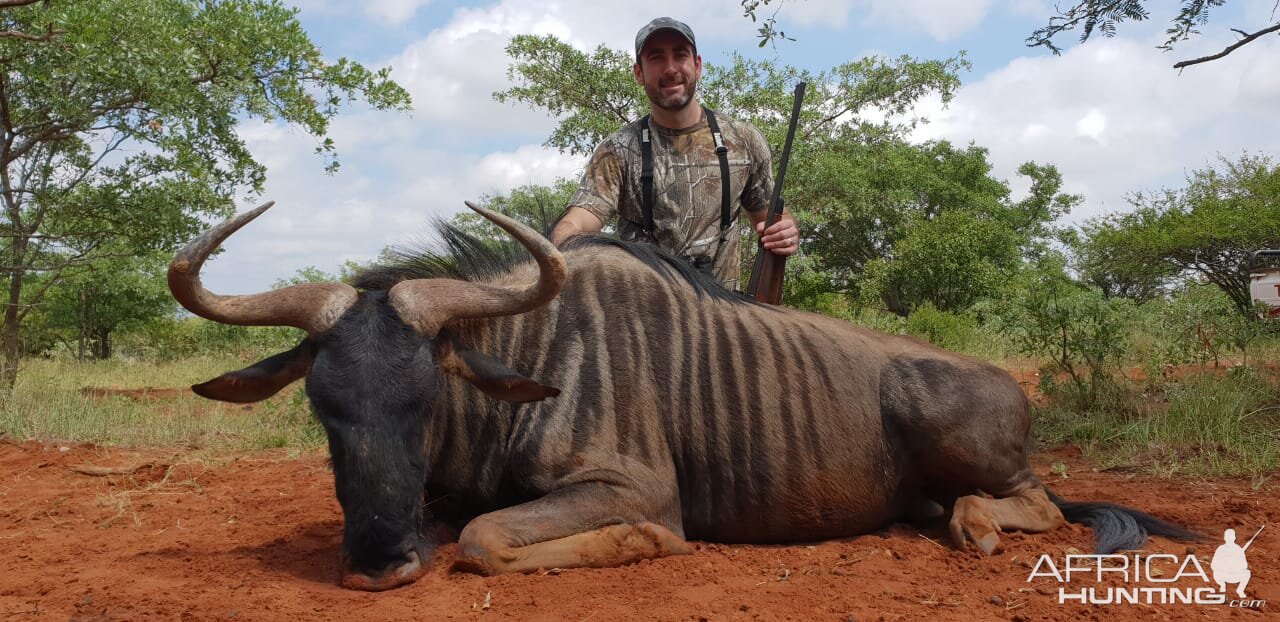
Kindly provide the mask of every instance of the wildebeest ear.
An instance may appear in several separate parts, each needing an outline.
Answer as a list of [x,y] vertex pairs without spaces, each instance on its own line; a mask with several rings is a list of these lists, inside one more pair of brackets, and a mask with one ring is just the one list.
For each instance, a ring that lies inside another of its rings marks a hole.
[[310,339],[304,339],[299,345],[288,351],[277,354],[238,371],[230,372],[211,380],[191,387],[196,394],[209,399],[238,403],[247,403],[260,401],[273,395],[292,382],[306,376],[316,356],[316,347]]
[[436,361],[442,371],[463,378],[490,397],[517,403],[539,401],[560,395],[559,389],[543,385],[522,375],[490,356],[458,346],[446,333],[440,333],[435,341],[435,353]]

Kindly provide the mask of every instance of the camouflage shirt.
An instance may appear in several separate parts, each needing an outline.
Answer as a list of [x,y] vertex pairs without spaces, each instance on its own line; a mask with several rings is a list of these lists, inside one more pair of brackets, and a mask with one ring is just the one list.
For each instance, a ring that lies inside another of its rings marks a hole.
[[[651,240],[643,230],[640,121],[632,122],[601,143],[591,157],[578,188],[569,204],[589,211],[607,224],[617,215],[620,239],[647,241],[690,260],[714,262],[714,274],[730,289],[737,289],[740,270],[738,229],[731,227],[722,243],[720,236],[722,190],[719,163],[705,112],[698,122],[686,129],[670,130],[650,121],[654,165],[654,236]],[[767,208],[772,189],[770,153],[762,134],[752,125],[716,115],[727,150],[730,178],[731,217],[736,221],[744,209],[757,214]]]

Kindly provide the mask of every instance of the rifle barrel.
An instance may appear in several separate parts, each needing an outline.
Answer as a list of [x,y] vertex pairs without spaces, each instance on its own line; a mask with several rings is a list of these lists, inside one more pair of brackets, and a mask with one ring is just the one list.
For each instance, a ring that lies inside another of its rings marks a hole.
[[[784,183],[791,150],[798,124],[802,102],[807,84],[802,81],[796,85],[793,100],[793,108],[779,166],[779,170],[773,186],[769,209],[765,222],[766,229],[780,219],[783,209],[781,194]],[[762,277],[767,270],[771,281],[777,281],[766,288],[777,291],[770,298],[774,299],[771,304],[780,304],[782,274],[785,257],[776,256],[780,261],[778,266],[766,267],[771,255],[763,246],[763,242],[759,242],[757,255],[749,281],[747,291],[748,295],[758,300]]]

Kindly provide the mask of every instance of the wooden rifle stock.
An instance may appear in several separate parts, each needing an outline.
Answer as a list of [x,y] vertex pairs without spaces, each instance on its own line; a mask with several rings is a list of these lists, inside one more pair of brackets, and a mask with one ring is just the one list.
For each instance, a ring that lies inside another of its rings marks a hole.
[[[775,305],[781,304],[785,268],[787,257],[774,254],[764,248],[761,240],[746,293],[760,302]],[[783,201],[781,195],[792,145],[797,127],[806,83],[801,81],[795,88],[792,114],[771,199],[769,213],[765,221],[766,230],[780,219],[783,211]]]
[[[780,305],[782,299],[784,275],[787,257],[775,254],[761,247],[758,251],[752,275],[752,281],[749,287],[749,292],[757,301],[772,305]],[[766,229],[777,221],[775,219],[766,221]]]

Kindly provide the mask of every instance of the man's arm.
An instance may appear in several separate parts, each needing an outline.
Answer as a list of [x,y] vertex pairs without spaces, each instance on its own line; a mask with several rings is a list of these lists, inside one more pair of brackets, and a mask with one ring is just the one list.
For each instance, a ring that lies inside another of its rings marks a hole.
[[571,206],[566,211],[564,215],[553,229],[550,240],[554,245],[559,246],[567,239],[577,234],[598,232],[603,228],[603,223],[595,214],[581,207]]

